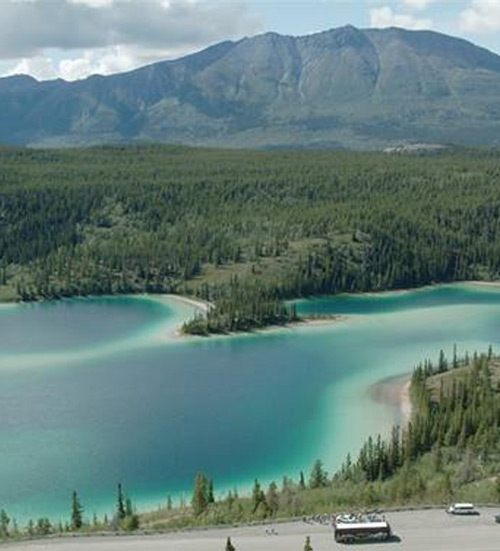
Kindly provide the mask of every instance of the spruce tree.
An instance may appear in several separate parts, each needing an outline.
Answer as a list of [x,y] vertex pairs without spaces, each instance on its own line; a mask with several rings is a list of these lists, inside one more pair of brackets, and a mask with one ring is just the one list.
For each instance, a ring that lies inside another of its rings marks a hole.
[[125,504],[125,499],[121,483],[118,484],[117,499],[117,507],[116,511],[117,517],[120,521],[124,519],[126,515]]
[[305,541],[304,550],[305,551],[313,551],[313,548],[311,544],[311,540],[310,536],[307,536]]
[[214,486],[213,479],[209,479],[208,485],[207,498],[207,503],[210,504],[215,503],[214,490]]
[[305,490],[306,488],[305,479],[303,471],[300,471],[299,485],[299,489],[301,490]]
[[194,489],[192,501],[193,512],[196,516],[200,516],[206,509],[208,505],[208,487],[209,485],[207,477],[201,472],[198,472],[195,479]]
[[83,512],[83,508],[81,504],[76,491],[73,491],[72,496],[71,519],[71,526],[72,530],[80,530],[83,524],[83,520],[82,516]]
[[9,517],[4,509],[3,508],[0,512],[0,537],[5,538],[9,537],[9,531],[10,517]]
[[134,513],[134,509],[132,501],[129,497],[127,497],[125,503],[125,510],[126,516],[132,516]]
[[252,503],[253,507],[252,511],[253,515],[261,505],[267,505],[265,495],[259,483],[258,479],[255,479],[254,485],[252,493]]
[[309,484],[311,489],[315,489],[324,487],[327,485],[328,479],[327,474],[323,467],[322,461],[318,459],[314,464],[310,477],[310,482]]
[[232,543],[230,537],[228,537],[226,542],[225,551],[236,551],[236,549]]
[[269,510],[272,516],[275,516],[278,511],[279,507],[279,499],[278,488],[275,482],[271,482],[268,489],[266,499]]

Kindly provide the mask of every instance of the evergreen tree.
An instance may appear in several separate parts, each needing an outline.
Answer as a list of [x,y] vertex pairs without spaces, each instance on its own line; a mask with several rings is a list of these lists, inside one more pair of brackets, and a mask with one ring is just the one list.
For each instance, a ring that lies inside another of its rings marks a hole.
[[213,479],[209,479],[208,486],[207,498],[207,502],[208,504],[212,504],[215,503],[214,490],[214,486]]
[[9,535],[9,530],[10,518],[4,509],[3,508],[0,512],[0,537],[3,538],[7,538]]
[[303,471],[300,471],[299,484],[299,489],[301,490],[305,490],[306,488],[305,479]]
[[122,487],[121,483],[118,483],[117,496],[117,504],[116,513],[118,520],[122,520],[126,517],[125,498]]
[[134,509],[132,501],[128,496],[125,501],[125,510],[126,516],[132,516],[134,513]]
[[274,517],[277,513],[279,508],[279,496],[277,484],[275,482],[271,482],[268,489],[266,497],[267,506],[268,506],[270,514]]
[[79,499],[76,491],[73,491],[72,495],[71,512],[71,528],[76,531],[80,530],[83,524],[83,508]]
[[258,480],[259,479],[255,479],[254,485],[252,493],[252,512],[255,514],[259,507],[262,509],[267,507],[266,498]]
[[495,490],[497,501],[500,502],[500,476],[497,476],[496,480],[495,481]]
[[318,459],[315,462],[311,472],[310,477],[309,485],[311,489],[315,489],[327,486],[328,480],[327,472],[324,470],[322,461]]
[[32,519],[29,519],[28,523],[27,524],[27,532],[29,536],[29,537],[33,537],[35,534],[35,530],[34,523]]
[[192,502],[193,512],[195,516],[199,516],[204,513],[207,508],[209,502],[208,500],[209,482],[206,476],[202,472],[198,472],[195,479],[194,489],[193,493]]
[[236,549],[232,543],[230,537],[228,537],[226,542],[225,551],[236,551]]
[[307,536],[305,541],[304,550],[305,551],[313,551],[313,548],[311,544],[311,540],[310,536]]

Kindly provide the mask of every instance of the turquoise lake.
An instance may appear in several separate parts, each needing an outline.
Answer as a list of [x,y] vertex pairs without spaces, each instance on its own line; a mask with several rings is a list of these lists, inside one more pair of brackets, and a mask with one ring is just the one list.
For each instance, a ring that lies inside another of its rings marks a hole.
[[401,417],[397,407],[373,401],[370,388],[380,380],[411,372],[414,365],[427,358],[436,359],[441,348],[451,355],[455,343],[460,353],[487,350],[490,343],[495,347],[500,341],[500,290],[492,287],[458,284],[401,293],[325,298],[297,302],[302,314],[342,313],[342,322],[318,326],[302,326],[250,335],[205,339],[178,339],[173,335],[180,322],[193,314],[193,308],[177,301],[152,297],[96,298],[0,307],[0,506],[23,522],[30,517],[48,516],[55,520],[68,518],[71,490],[77,489],[88,516],[113,512],[116,484],[121,481],[134,501],[143,509],[164,505],[168,494],[189,499],[194,477],[199,469],[213,477],[217,491],[249,489],[255,477],[266,483],[273,479],[280,481],[285,474],[297,478],[301,469],[307,473],[316,458],[321,458],[330,472],[341,464],[348,452],[355,453],[369,434],[386,433]]

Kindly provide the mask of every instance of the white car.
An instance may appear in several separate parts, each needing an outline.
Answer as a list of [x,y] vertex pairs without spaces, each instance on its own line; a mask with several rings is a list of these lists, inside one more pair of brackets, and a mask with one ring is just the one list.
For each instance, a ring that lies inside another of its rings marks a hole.
[[480,515],[479,511],[477,511],[472,503],[456,503],[451,505],[450,505],[446,511],[447,513],[457,515]]

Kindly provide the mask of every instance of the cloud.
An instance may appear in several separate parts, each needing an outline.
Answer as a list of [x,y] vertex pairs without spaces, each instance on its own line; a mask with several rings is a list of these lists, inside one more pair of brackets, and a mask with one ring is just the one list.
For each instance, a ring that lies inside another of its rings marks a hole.
[[376,28],[401,27],[414,30],[429,29],[433,27],[433,20],[429,18],[418,18],[410,14],[401,14],[395,13],[391,7],[387,6],[379,8],[375,8],[370,11],[371,26]]
[[108,75],[131,70],[139,66],[148,64],[157,61],[179,57],[185,53],[183,50],[153,50],[124,46],[112,47],[78,51],[71,57],[67,57],[67,52],[55,53],[51,55],[38,55],[31,58],[24,58],[15,62],[4,74],[4,76],[23,74],[28,74],[40,80],[45,80],[59,78],[70,81],[81,79],[93,74]]
[[202,48],[212,43],[253,33],[260,29],[260,24],[248,9],[244,1],[220,2],[211,2],[199,0],[0,0],[0,66],[6,75],[26,73],[42,80],[59,77],[69,80],[83,78],[91,74],[109,74],[130,69],[160,60],[175,58]]
[[52,60],[44,56],[39,55],[31,58],[26,58],[22,59],[10,70],[6,72],[4,76],[23,74],[31,75],[40,80],[47,80],[57,78],[59,75],[57,70],[54,66]]
[[460,26],[461,30],[468,32],[487,33],[491,33],[500,31],[500,4],[499,0],[472,0],[460,15]]
[[2,0],[0,20],[0,58],[11,59],[41,55],[47,49],[84,49],[129,46],[164,49],[173,48],[195,48],[226,38],[237,37],[256,30],[257,24],[243,4],[239,2],[210,3],[191,0]]
[[438,0],[399,0],[401,4],[405,7],[418,10],[422,10],[425,9]]

